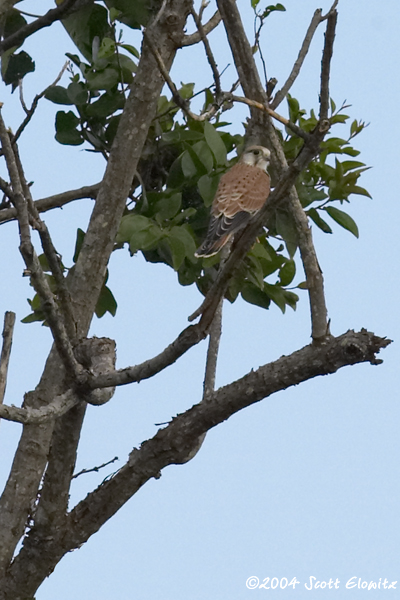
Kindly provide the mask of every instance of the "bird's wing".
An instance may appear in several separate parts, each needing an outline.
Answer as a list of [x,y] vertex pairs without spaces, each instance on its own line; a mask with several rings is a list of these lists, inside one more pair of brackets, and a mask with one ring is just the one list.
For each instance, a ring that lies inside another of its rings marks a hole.
[[217,218],[222,215],[228,218],[232,218],[239,212],[243,211],[253,214],[262,208],[269,194],[270,188],[270,177],[266,172],[254,166],[243,163],[238,163],[222,176],[213,203],[211,212],[213,216]]

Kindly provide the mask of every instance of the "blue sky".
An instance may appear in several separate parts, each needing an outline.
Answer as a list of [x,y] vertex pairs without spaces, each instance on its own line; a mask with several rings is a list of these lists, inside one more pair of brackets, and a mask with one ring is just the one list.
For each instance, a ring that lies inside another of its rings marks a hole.
[[[210,598],[243,600],[268,593],[245,588],[248,577],[298,579],[301,583],[294,588],[269,590],[273,598],[364,598],[366,590],[344,588],[351,577],[367,581],[399,580],[399,409],[398,405],[399,325],[399,203],[397,189],[399,123],[397,118],[399,41],[399,6],[394,0],[384,2],[340,0],[330,93],[338,105],[345,100],[352,105],[347,114],[371,124],[355,141],[364,162],[374,168],[364,174],[362,184],[374,198],[353,197],[349,211],[360,227],[360,240],[336,226],[332,236],[314,230],[316,248],[325,278],[327,300],[333,335],[362,327],[396,341],[381,356],[385,361],[379,368],[361,364],[282,392],[236,415],[208,435],[200,453],[188,465],[167,467],[160,480],[150,482],[80,550],[67,555],[36,595],[37,600],[160,598],[165,600]],[[118,316],[93,321],[92,334],[113,337],[117,342],[119,367],[135,364],[159,352],[187,325],[187,317],[202,300],[196,289],[179,287],[173,271],[119,251],[111,257],[109,284],[118,301]],[[118,456],[121,467],[131,449],[156,432],[157,426],[200,400],[206,342],[202,343],[155,379],[120,389],[105,407],[89,407],[77,468],[89,468]],[[216,385],[224,385],[250,370],[306,345],[311,338],[307,297],[303,294],[297,311],[282,315],[276,306],[267,311],[241,302],[224,306],[223,334]],[[6,404],[20,404],[23,393],[36,385],[51,343],[48,329],[18,322],[30,311],[25,298],[32,296],[19,255],[16,224],[2,225],[0,241],[3,275],[0,311],[15,310],[17,318]],[[44,100],[19,147],[36,198],[100,180],[104,166],[102,159],[79,148],[61,146],[54,141],[54,106]],[[270,77],[276,76],[282,84],[294,61],[316,5],[313,0],[286,0],[287,13],[276,13],[268,19],[262,43]],[[27,102],[53,80],[64,62],[64,52],[74,50],[59,25],[30,38],[25,47],[36,59],[37,75],[27,75],[25,89]],[[92,201],[82,201],[44,216],[65,262],[70,265],[77,227],[86,228]],[[317,106],[323,30],[319,31],[293,93],[306,110]],[[199,89],[211,80],[200,47],[178,57],[173,72],[175,81],[192,81],[195,63]],[[0,433],[1,480],[6,478],[21,426],[2,421]],[[225,87],[236,78],[221,27],[210,37],[220,68],[231,62],[225,77]],[[78,478],[72,486],[72,505],[113,470],[114,465],[107,470]],[[3,87],[4,117],[15,131],[23,116],[16,99]],[[340,579],[340,590],[306,590],[311,575],[322,581]],[[237,130],[248,113],[240,106],[228,115]],[[395,590],[370,590],[367,598],[398,597]],[[252,29],[250,2],[239,0],[250,33]],[[343,136],[348,131],[339,124],[336,135]]]

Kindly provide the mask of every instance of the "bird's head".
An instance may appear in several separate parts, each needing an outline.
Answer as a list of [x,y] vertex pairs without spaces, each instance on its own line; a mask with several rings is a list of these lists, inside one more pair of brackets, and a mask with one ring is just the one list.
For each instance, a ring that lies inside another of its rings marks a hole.
[[267,171],[270,161],[270,157],[271,155],[270,150],[262,146],[253,145],[245,149],[241,157],[240,162],[259,168],[264,171]]

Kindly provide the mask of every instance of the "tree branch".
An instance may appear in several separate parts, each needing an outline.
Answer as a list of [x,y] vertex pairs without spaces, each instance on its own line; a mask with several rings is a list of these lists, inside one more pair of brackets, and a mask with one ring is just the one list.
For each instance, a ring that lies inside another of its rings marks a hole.
[[[46,212],[55,208],[60,208],[73,201],[87,198],[96,199],[101,183],[94,184],[71,190],[43,198],[34,202],[34,205],[39,213]],[[0,210],[0,224],[17,219],[17,212],[15,208],[7,208]],[[5,194],[12,200],[12,191],[8,184],[0,179],[0,187]]]
[[220,76],[215,59],[213,54],[205,31],[201,22],[201,18],[197,14],[193,8],[191,13],[194,20],[196,24],[199,34],[204,46],[207,58],[213,74],[215,86],[215,91],[217,99],[221,94],[221,89]]
[[[216,28],[221,21],[222,20],[219,11],[216,11],[209,21],[203,25],[203,32],[207,35]],[[182,40],[180,45],[181,47],[193,45],[199,43],[202,39],[199,31],[189,35],[185,35]]]
[[[187,455],[200,436],[241,410],[268,397],[278,391],[283,390],[315,377],[334,373],[344,366],[367,362],[378,364],[383,361],[376,358],[377,353],[390,344],[390,340],[380,338],[362,329],[358,334],[351,330],[339,337],[327,339],[320,347],[312,344],[249,373],[240,379],[219,389],[205,402],[201,402],[173,419],[169,425],[158,431],[156,435],[131,452],[129,460],[116,474],[90,493],[69,513],[64,530],[46,538],[37,538],[35,530],[31,531],[20,552],[11,565],[9,582],[5,589],[11,599],[15,587],[14,582],[18,581],[19,588],[31,594],[66,553],[81,546],[139,490],[150,478],[160,478],[162,469],[171,464],[179,463],[182,456]],[[27,564],[37,564],[36,569],[29,572]],[[41,560],[37,561],[39,552]]]
[[73,10],[74,4],[78,2],[78,0],[64,0],[60,5],[53,9],[51,9],[44,15],[32,22],[26,25],[0,42],[0,54],[9,49],[15,46],[19,46],[23,43],[25,39],[41,29],[50,26],[56,21],[63,19]]
[[7,311],[4,318],[4,323],[2,335],[3,341],[0,358],[0,405],[2,405],[4,399],[7,380],[8,368],[11,350],[13,333],[15,322],[15,313]]

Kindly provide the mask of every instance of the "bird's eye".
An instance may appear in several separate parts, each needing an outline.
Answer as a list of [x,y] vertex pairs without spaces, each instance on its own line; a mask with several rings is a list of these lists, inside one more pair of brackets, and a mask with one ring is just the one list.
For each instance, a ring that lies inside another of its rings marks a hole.
[[257,149],[254,149],[253,152],[254,155],[259,155],[260,153],[261,152]]

